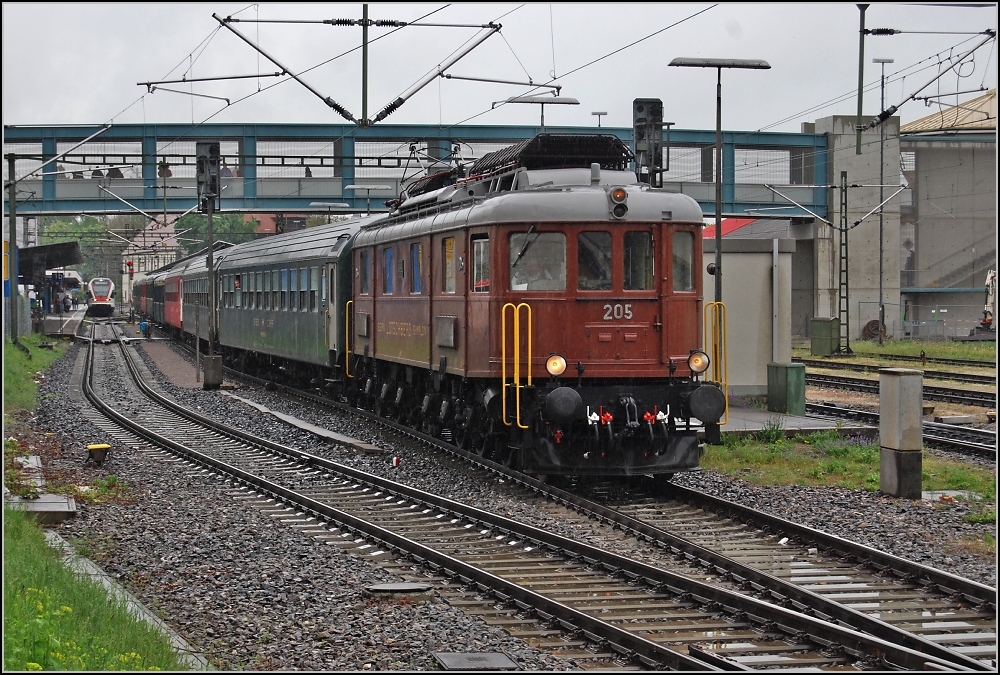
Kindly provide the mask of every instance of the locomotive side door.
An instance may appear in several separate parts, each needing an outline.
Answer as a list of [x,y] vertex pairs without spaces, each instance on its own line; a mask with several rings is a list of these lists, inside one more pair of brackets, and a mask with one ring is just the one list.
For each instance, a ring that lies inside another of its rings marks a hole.
[[666,364],[672,359],[683,367],[691,350],[702,348],[700,340],[702,315],[701,310],[702,301],[700,292],[701,284],[700,268],[701,254],[701,233],[691,228],[682,229],[664,225],[662,252],[663,250],[666,274],[662,291],[663,303],[663,347],[660,360]]
[[326,276],[326,288],[327,292],[326,303],[326,325],[327,349],[332,352],[334,351],[338,352],[344,346],[338,344],[338,338],[339,334],[338,327],[339,314],[340,310],[337,305],[337,263],[328,264],[325,272]]

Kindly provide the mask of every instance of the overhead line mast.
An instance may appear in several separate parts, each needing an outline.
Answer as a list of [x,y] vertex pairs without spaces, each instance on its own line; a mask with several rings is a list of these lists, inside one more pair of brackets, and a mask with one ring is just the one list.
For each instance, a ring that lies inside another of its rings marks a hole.
[[[492,22],[485,24],[435,24],[415,22],[411,23],[393,20],[373,20],[368,17],[368,4],[363,4],[363,19],[283,20],[239,19],[231,16],[223,18],[214,13],[213,18],[282,70],[274,75],[289,75],[346,119],[360,126],[370,126],[386,118],[435,78],[443,75],[445,71],[502,28],[500,24]],[[331,98],[323,95],[237,30],[231,23],[254,23],[321,24],[336,26],[362,26],[362,115],[359,121],[349,111]],[[369,26],[384,27],[406,27],[410,26],[476,28],[488,29],[487,33],[473,40],[471,44],[439,65],[433,73],[424,77],[397,98],[388,104],[372,119],[368,119],[368,30]],[[152,88],[155,83],[140,83]],[[243,76],[236,77],[215,79],[239,79]]]

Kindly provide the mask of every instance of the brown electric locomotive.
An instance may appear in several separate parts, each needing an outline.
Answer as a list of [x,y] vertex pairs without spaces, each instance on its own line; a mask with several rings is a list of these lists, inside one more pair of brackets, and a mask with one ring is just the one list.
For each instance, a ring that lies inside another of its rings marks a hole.
[[698,380],[709,364],[702,345],[702,210],[692,198],[640,183],[628,167],[633,156],[614,135],[542,135],[480,158],[465,176],[460,170],[436,174],[411,184],[388,216],[363,225],[353,240],[351,298],[346,303],[347,362],[340,360],[345,395],[356,404],[535,475],[623,475],[669,474],[697,467],[700,454],[697,432],[716,433],[727,402],[719,386]]

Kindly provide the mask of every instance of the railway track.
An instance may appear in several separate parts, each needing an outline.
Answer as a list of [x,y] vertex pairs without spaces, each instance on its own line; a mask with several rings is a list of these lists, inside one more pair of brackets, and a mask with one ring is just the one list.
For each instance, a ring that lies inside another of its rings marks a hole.
[[[996,655],[995,628],[995,590],[861,546],[777,520],[765,514],[722,502],[709,504],[709,511],[735,509],[736,518],[720,523],[718,532],[739,531],[740,545],[719,536],[715,549],[673,535],[673,529],[658,527],[582,497],[540,483],[390,421],[365,412],[350,409],[388,427],[491,469],[527,487],[521,498],[528,500],[536,494],[566,505],[603,523],[611,523],[638,538],[693,563],[697,571],[678,571],[717,583],[736,583],[736,587],[791,606],[906,644],[913,634],[931,632],[931,638],[955,647],[965,660],[984,658],[987,663]],[[320,397],[283,387],[293,395],[326,405],[340,406]],[[793,551],[785,538],[772,534],[778,526],[781,532],[794,532],[800,548]],[[875,618],[887,612],[899,620],[886,634],[886,623]],[[961,622],[968,623],[963,636],[950,635]],[[964,604],[987,608],[981,612],[964,613]],[[924,617],[941,617],[936,620],[918,621],[924,607],[933,607]],[[705,514],[687,513],[692,522],[704,523]],[[738,552],[743,544],[749,549],[744,562]],[[817,594],[811,587],[829,589],[829,594]],[[763,569],[752,564],[754,560],[766,562]],[[264,384],[261,380],[243,375],[246,380]],[[636,498],[640,503],[651,498],[644,496]],[[748,530],[747,523],[762,523]],[[716,571],[703,577],[705,569]],[[565,513],[556,517],[565,522]],[[909,602],[910,612],[902,611]],[[824,602],[817,606],[817,596]]]
[[[175,408],[170,413],[143,411],[142,425],[117,411],[104,411],[136,432],[212,470],[230,475],[248,489],[247,499],[280,499],[317,520],[317,537],[359,533],[388,550],[416,558],[456,586],[492,596],[515,623],[523,623],[526,614],[542,620],[549,632],[561,631],[573,641],[592,643],[617,655],[621,661],[657,668],[714,669],[804,667],[936,669],[962,667],[980,670],[979,662],[911,634],[891,631],[900,641],[922,647],[921,651],[840,627],[823,610],[833,605],[794,605],[814,617],[632,559],[615,555],[580,542],[339,465],[324,458],[224,429],[195,413]],[[194,434],[185,444],[147,427],[154,424],[172,435]],[[725,572],[728,584],[750,583],[745,578]],[[171,403],[148,389],[161,408]],[[763,584],[759,592],[782,594]],[[121,355],[130,362],[129,348],[121,346]],[[688,556],[679,550],[673,554],[690,564]],[[194,426],[213,426],[212,434]]]
[[[802,359],[795,357],[792,362],[801,363],[809,368],[815,368],[841,370],[850,370],[856,372],[878,373],[883,367],[871,365],[847,363],[834,360],[812,360]],[[946,380],[978,384],[984,384],[996,386],[997,380],[996,375],[983,375],[924,370],[924,377],[929,379]]]
[[[965,405],[996,408],[996,392],[982,392],[923,385],[923,396],[924,400],[940,401]],[[879,390],[879,382],[875,380],[828,375],[805,373],[805,384],[810,385],[852,390],[878,394]]]
[[[995,459],[997,455],[997,437],[995,431],[924,421],[923,426],[923,436],[925,445],[949,451]],[[845,408],[825,403],[806,403],[806,410],[809,414],[837,419],[860,421],[868,425],[877,427],[879,423],[879,414],[874,412]]]
[[[899,355],[886,355],[882,354],[874,355],[853,354],[854,358],[876,358],[891,361],[920,362],[922,366],[928,363],[936,363],[944,365],[976,367],[996,369],[996,363],[992,361],[988,361],[969,359],[954,359],[934,357],[909,356]],[[833,358],[841,359],[846,357],[836,354]]]

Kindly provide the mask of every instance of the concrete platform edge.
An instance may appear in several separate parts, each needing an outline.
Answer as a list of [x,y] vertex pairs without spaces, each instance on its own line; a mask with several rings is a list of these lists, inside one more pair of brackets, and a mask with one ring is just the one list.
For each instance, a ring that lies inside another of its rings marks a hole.
[[67,541],[55,531],[47,528],[45,535],[49,545],[63,553],[64,559],[69,568],[79,575],[89,577],[106,588],[110,595],[125,602],[129,610],[138,618],[147,622],[167,637],[182,660],[195,670],[210,670],[208,660],[192,646],[130,593],[122,587],[99,567],[91,561],[78,555]]

